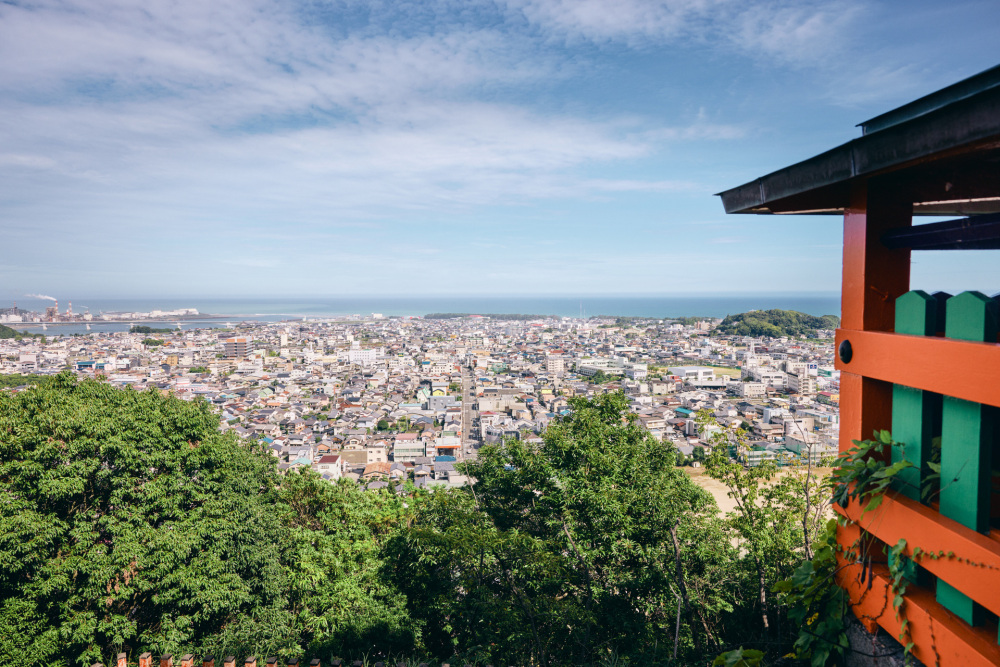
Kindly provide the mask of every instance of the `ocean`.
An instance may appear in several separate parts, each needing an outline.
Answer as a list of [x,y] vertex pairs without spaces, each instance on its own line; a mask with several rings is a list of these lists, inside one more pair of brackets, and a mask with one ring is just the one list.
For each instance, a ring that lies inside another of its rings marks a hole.
[[[840,297],[838,293],[774,293],[770,294],[729,294],[638,296],[445,296],[290,298],[182,298],[114,299],[72,298],[74,312],[147,312],[154,309],[167,310],[195,307],[201,314],[223,316],[227,320],[181,321],[181,328],[218,327],[241,321],[276,321],[292,319],[380,314],[387,316],[420,316],[432,313],[521,314],[587,317],[600,315],[663,318],[686,316],[722,317],[750,310],[775,308],[800,311],[813,315],[840,314]],[[128,323],[95,323],[87,330],[84,325],[51,326],[44,332],[40,326],[27,328],[28,332],[65,335],[128,330]],[[40,312],[52,302],[24,297],[18,300],[18,306]],[[59,301],[60,312],[64,312],[68,301]]]

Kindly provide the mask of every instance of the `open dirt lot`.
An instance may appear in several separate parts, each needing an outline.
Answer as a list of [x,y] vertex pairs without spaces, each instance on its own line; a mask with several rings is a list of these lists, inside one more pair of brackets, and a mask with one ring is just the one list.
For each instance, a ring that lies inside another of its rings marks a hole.
[[[715,499],[720,509],[723,514],[733,510],[736,506],[735,501],[728,497],[728,489],[720,482],[714,479],[706,474],[704,468],[697,468],[685,467],[684,470],[692,479],[695,483],[709,492]],[[824,476],[828,476],[832,472],[832,468],[814,468],[812,473]],[[779,472],[779,474],[788,474],[785,472]]]

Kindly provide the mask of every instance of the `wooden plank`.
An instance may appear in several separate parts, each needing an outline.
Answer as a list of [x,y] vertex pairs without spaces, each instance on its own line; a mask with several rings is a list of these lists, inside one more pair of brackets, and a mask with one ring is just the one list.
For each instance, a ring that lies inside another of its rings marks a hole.
[[996,249],[1000,248],[1000,214],[994,213],[977,216],[907,227],[890,231],[883,235],[881,241],[888,248],[908,248],[915,250]]
[[[990,508],[990,491],[995,410],[979,403],[947,395],[944,400],[942,431],[942,446],[940,508],[941,513],[976,531],[983,532],[989,530]],[[997,303],[979,292],[965,292],[947,301],[946,338],[976,341],[995,341],[998,333]],[[996,374],[980,367],[980,382],[996,383]]]
[[[927,463],[932,455],[932,444],[941,407],[941,396],[933,392],[896,384],[893,388],[892,419],[892,432],[894,440],[901,445],[892,449],[891,461],[895,463],[902,460],[909,461],[914,467],[901,470],[893,487],[912,498],[920,501],[922,484],[930,472]],[[936,333],[938,300],[920,290],[908,292],[897,299],[895,313],[895,332],[909,335],[932,336]]]
[[1000,383],[996,379],[1000,373],[1000,346],[995,343],[973,342],[872,331],[837,329],[836,346],[849,339],[853,350],[852,360],[846,364],[837,357],[835,366],[843,372],[895,383],[989,405],[1000,406]]
[[926,665],[983,667],[1000,665],[1000,649],[991,633],[981,628],[974,628],[963,622],[937,603],[930,592],[920,586],[911,586],[905,595],[901,615],[897,619],[895,610],[887,600],[890,596],[890,576],[885,565],[874,565],[869,586],[868,580],[862,583],[860,574],[861,566],[846,566],[837,573],[837,581],[847,592],[854,604],[853,611],[862,621],[872,619],[894,637],[900,637],[903,618],[909,621],[910,640],[914,643],[913,656]]
[[[977,532],[989,531],[992,453],[995,430],[993,419],[995,410],[989,406],[945,395],[943,402],[941,454],[941,487],[939,495],[940,513]],[[965,292],[948,300],[945,333],[947,338],[974,341],[996,341],[998,331],[997,303],[979,292]],[[982,608],[950,582],[939,578],[937,590],[938,601],[970,624],[978,625],[983,622]],[[982,377],[988,381],[995,381],[995,377],[986,372]]]
[[973,598],[994,613],[1000,614],[1000,534],[984,535],[969,529],[959,523],[940,514],[932,508],[904,496],[891,494],[886,496],[878,508],[862,515],[862,506],[856,499],[843,508],[836,508],[840,514],[856,522],[858,527],[868,532],[881,542],[894,546],[901,539],[906,540],[905,555],[912,556],[915,547],[925,552],[952,552],[954,556],[936,559],[920,558],[920,565],[933,574],[952,583],[957,590]]

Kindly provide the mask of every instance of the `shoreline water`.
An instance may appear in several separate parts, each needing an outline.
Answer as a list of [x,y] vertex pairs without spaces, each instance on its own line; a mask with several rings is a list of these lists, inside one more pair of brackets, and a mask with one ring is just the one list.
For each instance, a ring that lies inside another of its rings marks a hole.
[[[100,312],[149,312],[154,309],[167,310],[195,308],[201,313],[213,314],[193,316],[191,320],[216,319],[273,321],[287,319],[363,316],[379,313],[387,317],[402,316],[423,316],[431,313],[518,314],[564,317],[609,316],[663,318],[690,316],[722,317],[751,310],[774,309],[796,310],[812,315],[840,314],[840,293],[763,293],[759,294],[706,294],[700,295],[620,296],[421,296],[389,297],[385,296],[309,298],[182,298],[110,299],[72,298],[75,313],[87,310],[96,315]],[[52,303],[18,298],[18,306],[39,312]],[[183,321],[183,317],[158,322]],[[11,306],[7,304],[0,303],[0,308]]]

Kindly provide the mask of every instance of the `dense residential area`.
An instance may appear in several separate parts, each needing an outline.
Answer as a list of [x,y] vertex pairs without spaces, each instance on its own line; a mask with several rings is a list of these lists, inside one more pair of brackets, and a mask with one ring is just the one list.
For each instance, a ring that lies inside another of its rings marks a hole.
[[[718,334],[719,319],[663,319],[448,316],[428,318],[387,318],[375,315],[341,320],[246,322],[232,328],[150,333],[144,327],[128,332],[0,341],[2,374],[53,374],[69,369],[81,376],[102,378],[113,385],[169,393],[186,400],[204,399],[220,412],[220,429],[263,441],[277,460],[280,472],[309,467],[330,481],[346,477],[371,490],[410,481],[417,487],[432,485],[460,486],[469,482],[454,464],[476,458],[481,446],[510,438],[536,443],[549,424],[570,412],[569,399],[622,391],[637,422],[657,440],[675,446],[685,464],[699,467],[715,443],[729,442],[729,457],[751,467],[770,460],[782,465],[806,461],[818,462],[837,455],[839,374],[834,368],[830,332],[820,329],[805,337],[760,338]],[[717,429],[743,430],[741,439],[712,437]]]

